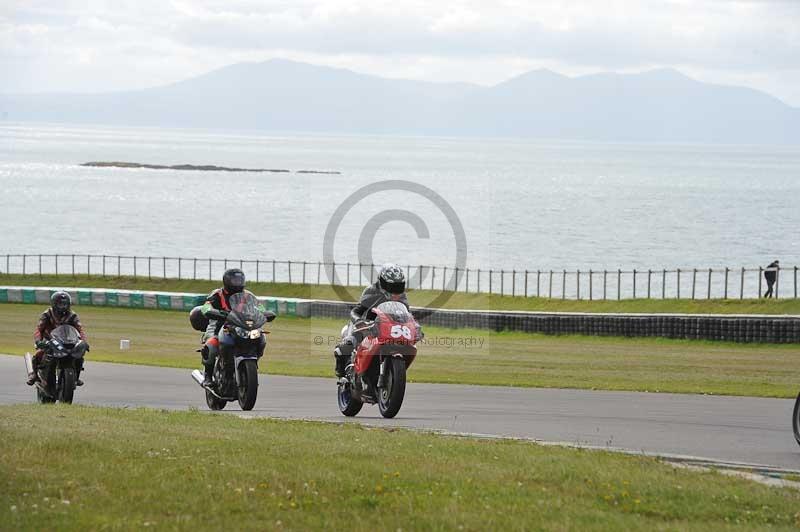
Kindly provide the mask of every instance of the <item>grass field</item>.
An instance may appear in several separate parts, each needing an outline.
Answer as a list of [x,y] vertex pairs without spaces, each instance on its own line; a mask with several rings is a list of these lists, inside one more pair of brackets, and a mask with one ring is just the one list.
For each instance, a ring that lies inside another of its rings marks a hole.
[[252,419],[188,412],[27,405],[0,407],[0,528],[11,530],[372,530],[703,530],[747,529],[796,530],[800,525],[800,491],[774,488],[709,472],[679,470],[650,458],[540,446],[527,442],[476,440],[396,430],[369,429],[353,424],[336,425],[308,422]]
[[[788,299],[711,300],[671,299],[666,300],[644,299],[613,301],[577,301],[529,297],[517,297],[469,293],[456,293],[442,306],[446,308],[544,311],[609,312],[660,313],[779,314],[800,314],[800,300]],[[20,286],[82,287],[115,288],[185,292],[207,293],[220,286],[220,282],[167,279],[147,279],[124,277],[119,278],[95,276],[13,275],[1,274],[0,284]],[[340,298],[330,285],[307,285],[280,283],[248,283],[248,287],[258,295],[265,295],[314,299],[339,300]],[[409,295],[412,305],[426,306],[441,294],[437,291],[423,290],[411,290]],[[361,293],[361,287],[349,287],[350,301],[355,301]]]
[[[794,398],[800,386],[800,345],[769,345],[641,338],[615,338],[580,336],[551,336],[466,329],[452,330],[428,327],[419,355],[409,373],[410,381],[493,385],[700,393]],[[191,329],[185,312],[92,307],[76,308],[87,328],[92,349],[88,356],[86,379],[91,381],[91,360],[192,368],[199,367],[199,334]],[[265,360],[260,365],[262,371],[274,374],[331,377],[333,363],[332,350],[342,323],[335,320],[280,317],[267,327],[271,332]],[[19,354],[32,350],[32,331],[39,313],[46,307],[38,305],[0,304],[0,352]],[[122,353],[118,347],[120,338],[131,339],[131,349]]]

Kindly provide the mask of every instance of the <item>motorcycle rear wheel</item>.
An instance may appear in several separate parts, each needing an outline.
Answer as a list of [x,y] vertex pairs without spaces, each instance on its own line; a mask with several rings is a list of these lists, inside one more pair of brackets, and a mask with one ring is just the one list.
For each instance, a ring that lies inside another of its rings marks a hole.
[[799,446],[800,444],[800,395],[799,393],[794,406],[793,415],[792,422],[793,420],[793,428],[794,436]]
[[394,418],[401,408],[404,397],[406,385],[406,364],[404,358],[395,357],[391,357],[387,366],[387,372],[385,376],[385,387],[379,390],[378,404],[381,415],[385,418]]
[[238,401],[241,409],[247,411],[252,410],[256,402],[258,387],[258,379],[257,362],[254,360],[243,360],[239,365],[238,369],[239,375],[239,383],[237,389]]
[[338,405],[341,413],[348,417],[352,417],[358,414],[363,406],[363,402],[360,400],[353,397],[351,393],[350,388],[341,384],[338,384],[337,397]]
[[74,392],[76,384],[76,377],[74,368],[65,368],[60,371],[58,387],[59,387],[58,396],[58,400],[62,403],[71,404],[73,401]]
[[38,403],[43,404],[48,404],[53,403],[56,401],[53,399],[40,390],[37,386],[36,391],[36,398]]
[[228,401],[218,398],[210,391],[205,389],[206,401],[208,406],[211,410],[218,411],[224,409]]
[[[52,396],[42,391],[38,385],[42,383],[41,380],[36,386],[36,395],[37,401],[41,404],[48,404],[55,403],[56,399]],[[46,381],[48,384],[48,391],[55,391],[55,390],[52,384],[55,379],[55,372],[52,366],[40,370],[40,380],[41,378],[41,374],[44,373]]]

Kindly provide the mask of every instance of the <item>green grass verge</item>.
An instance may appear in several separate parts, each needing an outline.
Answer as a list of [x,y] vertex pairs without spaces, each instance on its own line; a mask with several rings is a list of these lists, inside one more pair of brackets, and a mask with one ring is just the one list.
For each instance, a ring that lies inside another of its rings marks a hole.
[[[794,398],[800,385],[800,345],[774,345],[640,338],[535,335],[515,332],[496,333],[483,330],[428,327],[419,355],[409,372],[410,381],[490,385],[700,393]],[[191,368],[199,367],[199,334],[191,329],[185,312],[94,307],[76,307],[88,331],[92,350],[89,354],[87,379],[91,380],[91,360]],[[265,360],[260,364],[261,370],[273,374],[331,377],[333,364],[332,351],[343,323],[336,320],[280,317],[267,326],[271,332]],[[39,314],[45,307],[37,305],[0,304],[0,352],[18,354],[32,350],[32,331]],[[131,351],[120,352],[118,345],[121,338],[131,339]]]
[[[517,297],[469,293],[454,293],[442,308],[490,310],[597,312],[664,313],[768,314],[800,314],[800,300],[788,299],[707,300],[671,299],[666,300],[644,299],[613,301],[580,301],[527,297]],[[220,282],[167,279],[147,279],[127,277],[117,277],[53,275],[16,275],[0,274],[0,284],[20,286],[87,287],[207,293],[220,286]],[[315,299],[339,300],[340,296],[328,285],[306,285],[282,283],[258,283],[250,282],[248,287],[258,295]],[[440,295],[440,291],[420,290],[411,290],[409,296],[413,306],[427,306]],[[355,301],[361,293],[360,287],[349,287],[350,300]]]
[[714,473],[679,470],[650,458],[539,446],[528,442],[476,440],[397,430],[368,429],[358,425],[260,419],[246,420],[227,415],[84,407],[24,405],[0,407],[0,522],[6,530],[144,530],[378,530],[704,530],[751,529],[791,530],[800,527],[800,491],[774,488]]

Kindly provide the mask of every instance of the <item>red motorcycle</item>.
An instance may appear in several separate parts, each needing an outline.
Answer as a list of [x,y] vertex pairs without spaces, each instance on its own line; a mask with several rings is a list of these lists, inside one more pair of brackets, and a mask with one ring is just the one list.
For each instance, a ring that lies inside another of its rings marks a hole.
[[391,301],[382,303],[369,311],[366,320],[346,326],[342,332],[343,336],[359,332],[364,333],[364,338],[354,351],[353,358],[346,368],[345,375],[338,380],[338,406],[344,416],[355,416],[361,409],[364,403],[373,404],[377,403],[382,417],[393,418],[401,408],[405,393],[407,368],[411,365],[417,353],[416,343],[420,340],[420,327],[403,303]]

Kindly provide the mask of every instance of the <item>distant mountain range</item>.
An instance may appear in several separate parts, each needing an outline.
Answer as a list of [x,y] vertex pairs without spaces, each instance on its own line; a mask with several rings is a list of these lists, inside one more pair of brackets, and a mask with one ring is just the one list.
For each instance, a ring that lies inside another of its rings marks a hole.
[[701,83],[669,68],[634,74],[605,73],[570,78],[547,70],[532,71],[491,87],[459,83],[435,83],[380,78],[339,69],[281,60],[272,60],[260,63],[238,63],[172,85],[135,91],[94,94],[0,94],[0,120],[121,125],[305,132],[464,136],[498,136],[610,141],[641,141],[800,144],[800,111],[767,94],[748,88]]

